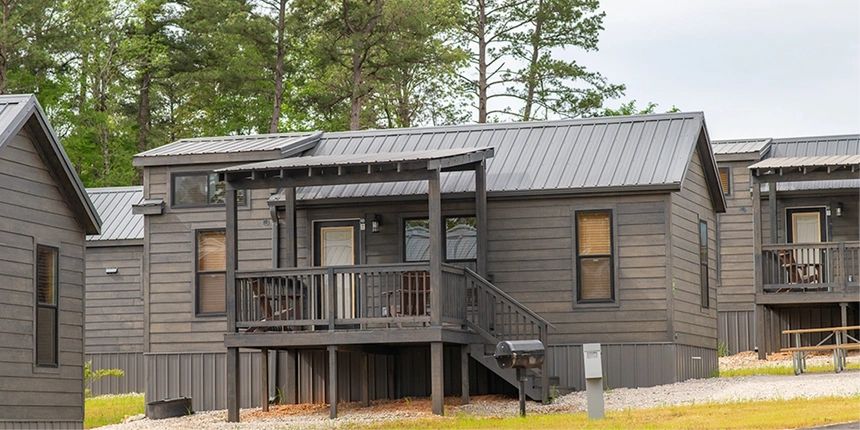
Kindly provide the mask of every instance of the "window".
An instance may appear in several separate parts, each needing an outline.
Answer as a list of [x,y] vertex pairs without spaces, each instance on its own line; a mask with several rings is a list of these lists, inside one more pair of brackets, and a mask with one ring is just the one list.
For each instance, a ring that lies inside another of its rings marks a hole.
[[614,289],[612,229],[611,211],[576,211],[576,240],[577,302],[583,303],[594,302],[614,302]]
[[58,278],[59,266],[58,249],[44,246],[37,246],[37,273],[36,280],[37,300],[36,323],[36,364],[42,366],[58,366]]
[[196,285],[196,314],[222,314],[226,312],[226,235],[225,230],[206,230],[197,232]]
[[699,226],[700,264],[700,274],[701,296],[702,308],[709,308],[709,292],[708,257],[708,231],[707,222],[700,219]]
[[[217,174],[201,172],[202,173],[177,173],[172,176],[172,206],[177,207],[189,207],[215,205],[223,205],[225,201],[226,184],[222,181],[218,181]],[[237,203],[244,203],[244,191],[240,189],[237,193]]]
[[720,182],[724,193],[724,195],[730,195],[731,193],[730,173],[730,169],[725,167],[718,168]]
[[[452,216],[444,218],[446,232],[444,238],[444,245],[446,257],[446,261],[475,261],[477,257],[477,241],[476,218],[472,216]],[[408,262],[423,261],[429,261],[429,219],[409,219],[405,221],[404,234],[404,260]]]

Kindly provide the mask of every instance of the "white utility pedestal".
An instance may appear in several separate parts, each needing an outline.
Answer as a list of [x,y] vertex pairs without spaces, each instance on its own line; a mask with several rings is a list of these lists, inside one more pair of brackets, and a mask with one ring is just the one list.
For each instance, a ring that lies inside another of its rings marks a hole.
[[604,407],[601,347],[599,343],[590,343],[588,344],[583,344],[584,364],[587,396],[587,413],[589,419],[604,419]]

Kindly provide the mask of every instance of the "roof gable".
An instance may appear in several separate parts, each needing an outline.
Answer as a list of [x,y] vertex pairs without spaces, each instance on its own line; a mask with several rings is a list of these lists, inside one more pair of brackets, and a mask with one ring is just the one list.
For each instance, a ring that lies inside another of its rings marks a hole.
[[48,122],[45,114],[34,95],[0,95],[0,151],[20,130],[25,129],[31,137],[39,152],[50,171],[60,190],[66,198],[68,204],[78,221],[84,227],[86,234],[99,234],[101,226],[101,221],[93,204],[90,200],[79,178],[55,133]]

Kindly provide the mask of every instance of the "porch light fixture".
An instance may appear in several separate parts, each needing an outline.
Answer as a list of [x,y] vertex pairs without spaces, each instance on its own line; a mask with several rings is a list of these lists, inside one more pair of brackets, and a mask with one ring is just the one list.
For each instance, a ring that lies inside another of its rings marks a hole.
[[371,221],[371,233],[379,233],[381,224],[382,223],[382,219],[381,215],[375,213]]
[[843,204],[842,202],[838,202],[836,206],[836,216],[841,218],[843,209]]

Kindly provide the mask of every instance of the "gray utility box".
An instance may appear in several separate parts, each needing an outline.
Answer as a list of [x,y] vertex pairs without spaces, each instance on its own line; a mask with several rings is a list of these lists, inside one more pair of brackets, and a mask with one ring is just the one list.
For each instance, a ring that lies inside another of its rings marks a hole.
[[505,369],[515,369],[538,368],[543,365],[545,357],[545,349],[543,344],[538,340],[517,340],[515,341],[502,341],[497,344],[494,356],[500,368]]
[[584,361],[585,379],[602,378],[602,366],[601,347],[599,343],[591,343],[587,344],[583,344]]

